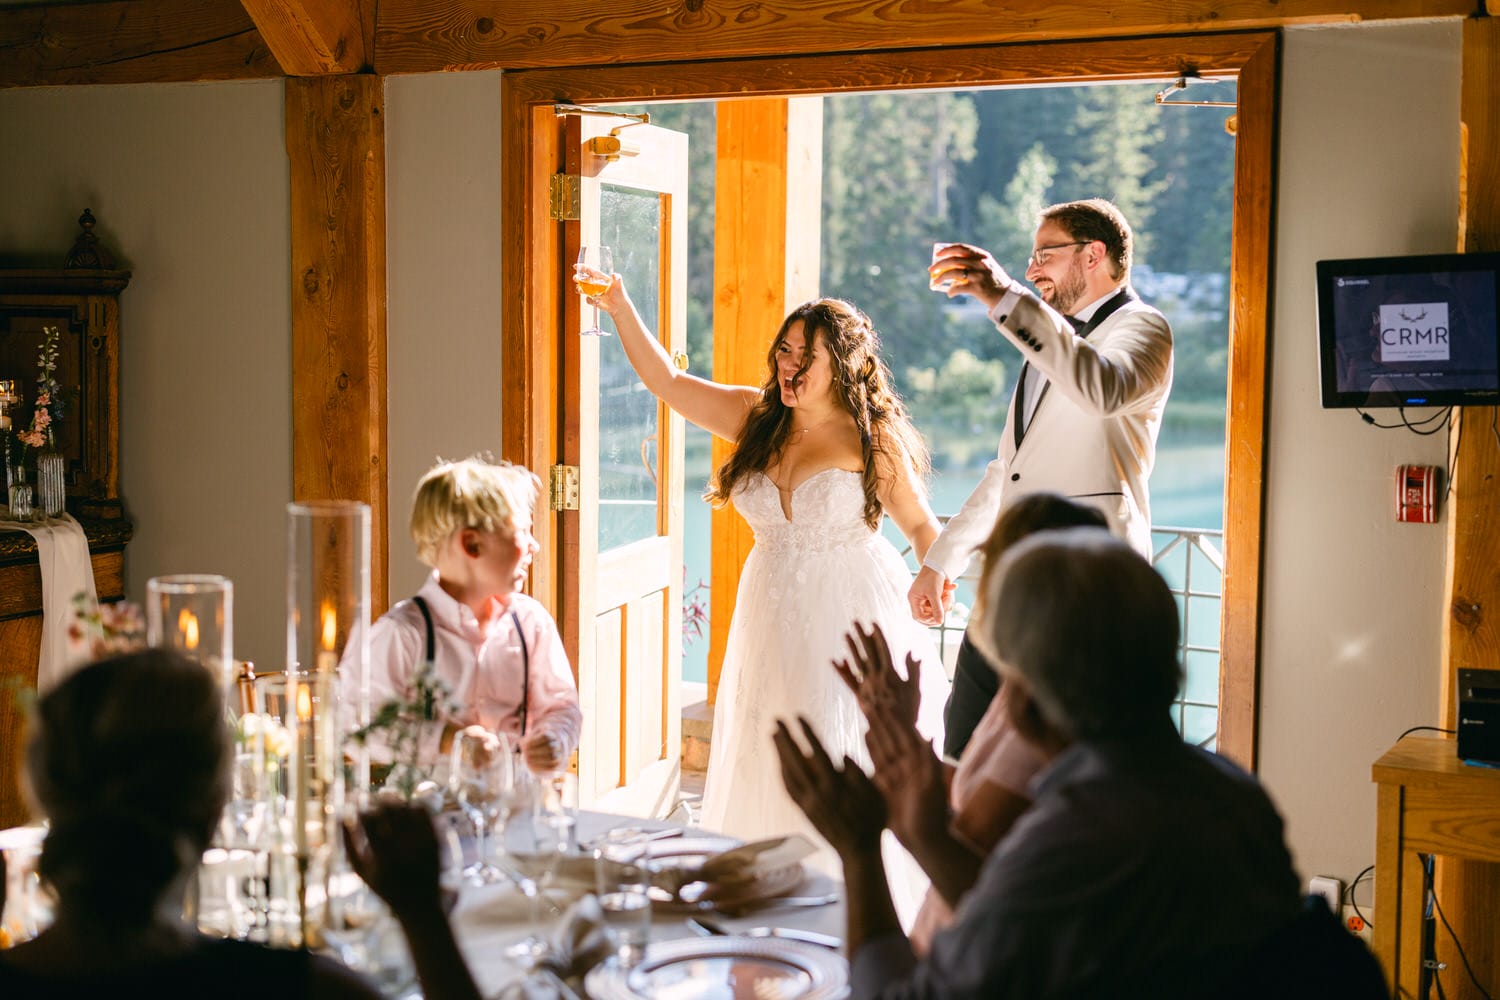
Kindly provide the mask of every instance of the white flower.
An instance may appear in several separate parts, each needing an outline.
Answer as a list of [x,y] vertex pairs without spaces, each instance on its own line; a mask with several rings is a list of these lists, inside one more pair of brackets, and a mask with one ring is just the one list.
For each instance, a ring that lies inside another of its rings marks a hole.
[[263,736],[268,757],[283,758],[289,756],[293,750],[291,732],[272,716],[255,713],[246,713],[239,718],[238,737],[240,742],[248,743],[257,735]]

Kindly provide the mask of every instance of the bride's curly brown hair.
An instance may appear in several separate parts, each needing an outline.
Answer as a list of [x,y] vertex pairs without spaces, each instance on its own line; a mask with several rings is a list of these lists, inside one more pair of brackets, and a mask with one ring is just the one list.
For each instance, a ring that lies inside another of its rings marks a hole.
[[[746,475],[764,471],[780,454],[792,429],[792,408],[782,403],[776,356],[793,323],[803,321],[805,338],[822,342],[830,357],[833,391],[841,406],[854,417],[860,435],[863,458],[863,520],[875,530],[884,512],[877,495],[882,481],[911,472],[921,484],[930,470],[929,452],[892,385],[891,373],[879,355],[879,336],[868,317],[850,302],[835,298],[822,298],[799,305],[785,318],[768,350],[766,379],[742,426],[735,450],[715,473],[704,496],[712,505],[723,506]],[[797,376],[805,373],[813,358],[810,349]]]

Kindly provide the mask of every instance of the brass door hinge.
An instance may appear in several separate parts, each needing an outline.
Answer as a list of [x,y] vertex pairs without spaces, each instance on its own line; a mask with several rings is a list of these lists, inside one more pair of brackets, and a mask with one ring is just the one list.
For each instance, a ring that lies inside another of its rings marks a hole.
[[549,505],[552,511],[578,510],[580,506],[580,467],[565,465],[554,465],[550,471]]
[[561,221],[576,220],[580,218],[581,193],[580,176],[558,172],[549,178],[549,215],[552,220]]

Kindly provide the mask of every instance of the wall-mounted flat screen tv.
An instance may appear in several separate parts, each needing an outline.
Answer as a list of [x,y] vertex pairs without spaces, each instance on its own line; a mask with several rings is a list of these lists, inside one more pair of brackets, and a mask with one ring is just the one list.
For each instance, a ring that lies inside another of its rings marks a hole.
[[1323,408],[1494,405],[1500,402],[1500,253],[1473,253],[1320,261],[1316,265],[1322,396]]

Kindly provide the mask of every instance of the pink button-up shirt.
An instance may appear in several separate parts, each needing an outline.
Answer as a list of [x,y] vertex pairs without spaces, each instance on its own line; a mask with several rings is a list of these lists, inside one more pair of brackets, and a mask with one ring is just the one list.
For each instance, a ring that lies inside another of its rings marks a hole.
[[[424,761],[435,761],[444,723],[460,728],[476,724],[519,742],[523,672],[522,637],[529,657],[529,687],[526,735],[544,731],[561,738],[565,757],[578,747],[582,721],[575,679],[554,620],[539,602],[521,593],[513,594],[506,609],[486,624],[479,621],[470,608],[443,591],[435,571],[419,591],[433,618],[436,676],[448,686],[450,706],[439,706],[437,721],[423,735],[421,756]],[[370,640],[370,704],[372,713],[390,698],[410,699],[412,683],[425,657],[426,631],[422,613],[413,600],[399,602],[373,625]],[[512,611],[520,624],[519,636]]]

